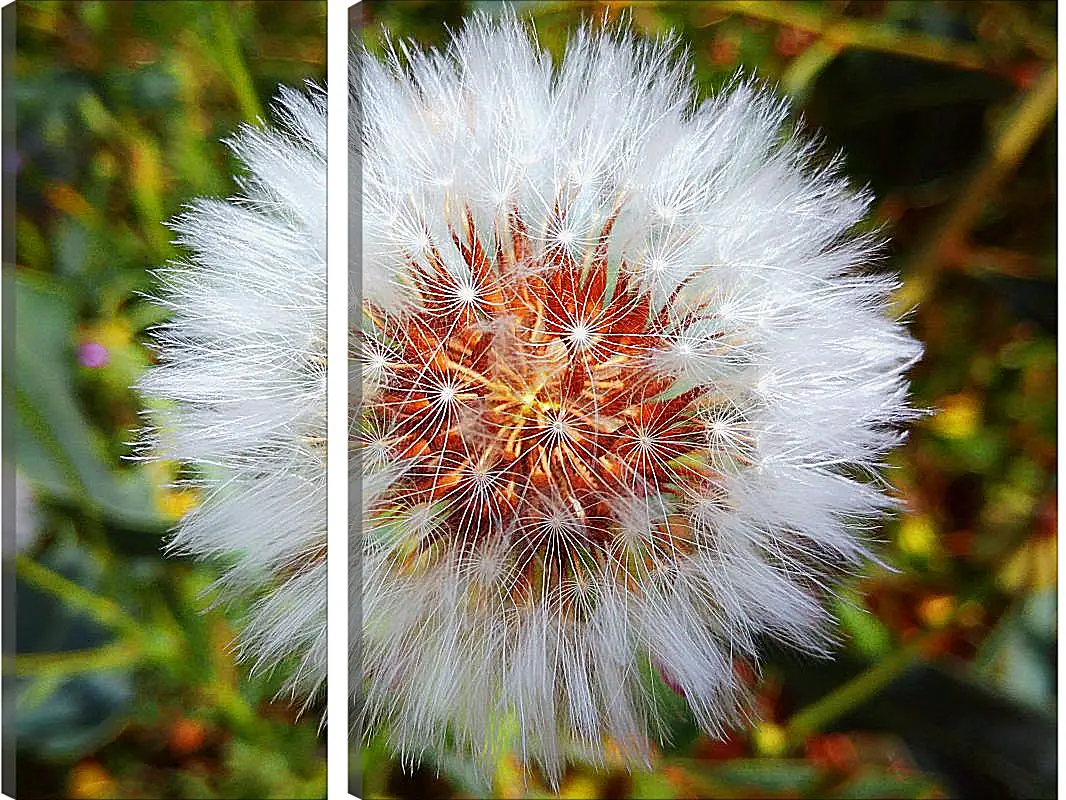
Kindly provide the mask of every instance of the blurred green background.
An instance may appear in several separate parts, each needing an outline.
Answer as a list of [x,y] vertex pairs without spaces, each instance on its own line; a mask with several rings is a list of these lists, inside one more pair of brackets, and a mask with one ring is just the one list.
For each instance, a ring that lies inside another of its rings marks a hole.
[[4,656],[5,735],[15,737],[17,797],[325,797],[324,739],[317,734],[325,703],[319,701],[300,715],[302,700],[273,699],[285,674],[250,676],[233,658],[232,641],[244,609],[240,604],[208,608],[220,566],[161,556],[166,531],[197,498],[164,487],[175,475],[176,465],[129,463],[141,400],[128,388],[151,361],[145,330],[162,318],[160,309],[142,296],[156,285],[149,270],[178,255],[163,224],[194,196],[227,196],[237,190],[231,176],[239,168],[220,139],[266,113],[279,85],[325,80],[326,8],[325,2],[18,2],[13,84],[4,85],[16,117],[15,151],[3,151],[5,178],[16,175],[16,267],[5,266],[5,293],[15,310],[12,346],[4,362],[4,459],[17,464],[17,543],[5,532],[5,563],[16,560],[16,654]]
[[[886,268],[903,274],[899,304],[928,351],[912,374],[915,403],[935,412],[915,426],[909,443],[894,456],[891,478],[907,501],[908,512],[885,527],[882,556],[895,571],[871,565],[868,576],[844,589],[837,610],[845,639],[837,659],[826,663],[771,649],[757,695],[763,723],[718,743],[700,735],[682,712],[654,773],[570,769],[559,790],[565,797],[1051,797],[1056,788],[1056,366],[1056,8],[1053,2],[933,2],[926,0],[799,2],[518,2],[518,12],[533,19],[541,43],[559,57],[567,36],[582,18],[616,20],[626,12],[640,32],[678,31],[691,50],[701,91],[709,94],[740,70],[778,86],[832,150],[843,149],[854,182],[871,186],[879,199],[871,219],[893,237]],[[377,738],[352,763],[363,766],[365,797],[459,797],[485,794],[461,764],[444,761],[405,776]],[[377,51],[381,30],[436,45],[474,8],[499,13],[498,2],[365,2],[356,11],[366,44]],[[536,775],[525,785],[515,762],[499,763],[491,791],[498,797],[542,797],[550,794]]]

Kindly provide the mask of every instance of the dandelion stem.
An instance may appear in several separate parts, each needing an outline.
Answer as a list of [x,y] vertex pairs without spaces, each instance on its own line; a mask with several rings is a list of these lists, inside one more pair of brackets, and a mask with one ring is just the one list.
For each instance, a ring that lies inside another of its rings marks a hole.
[[882,52],[946,64],[965,69],[983,69],[986,65],[979,49],[973,46],[960,44],[921,34],[905,32],[883,24],[840,18],[831,18],[816,12],[811,12],[791,2],[778,2],[770,0],[719,0],[712,5],[720,11],[740,13],[746,16],[816,34],[826,42],[841,49],[849,47]]

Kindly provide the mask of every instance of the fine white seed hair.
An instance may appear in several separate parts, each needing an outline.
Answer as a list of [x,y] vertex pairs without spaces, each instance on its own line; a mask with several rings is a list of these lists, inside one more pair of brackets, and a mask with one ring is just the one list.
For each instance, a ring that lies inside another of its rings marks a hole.
[[147,457],[172,459],[190,467],[181,483],[196,488],[203,500],[182,519],[167,547],[172,553],[227,559],[231,564],[217,585],[219,598],[255,597],[239,642],[239,654],[261,672],[291,662],[288,683],[294,696],[313,697],[326,675],[326,102],[324,90],[309,83],[306,93],[282,87],[273,106],[273,125],[245,126],[226,143],[247,171],[237,179],[241,194],[225,200],[195,199],[171,225],[188,257],[159,270],[158,301],[171,311],[170,319],[152,332],[159,359],[137,386],[149,402],[142,448]]
[[[879,472],[910,418],[905,374],[922,350],[888,310],[896,278],[870,268],[883,257],[879,237],[855,232],[872,199],[849,186],[838,159],[821,158],[818,142],[792,131],[785,102],[740,78],[719,94],[698,102],[687,57],[673,37],[651,42],[621,30],[578,29],[557,65],[513,13],[497,21],[475,15],[442,51],[392,44],[383,62],[360,52],[357,80],[362,191],[362,300],[352,348],[362,368],[361,401],[353,407],[353,446],[359,455],[362,507],[354,534],[362,555],[362,657],[351,677],[367,733],[381,729],[407,764],[450,749],[470,757],[488,773],[500,753],[513,750],[556,782],[570,759],[603,764],[609,752],[646,764],[665,727],[650,681],[663,680],[685,698],[702,730],[717,736],[748,718],[747,690],[737,662],[758,668],[760,640],[770,638],[825,656],[835,641],[825,597],[866,559],[875,523],[897,503]],[[601,264],[608,289],[594,288]]]

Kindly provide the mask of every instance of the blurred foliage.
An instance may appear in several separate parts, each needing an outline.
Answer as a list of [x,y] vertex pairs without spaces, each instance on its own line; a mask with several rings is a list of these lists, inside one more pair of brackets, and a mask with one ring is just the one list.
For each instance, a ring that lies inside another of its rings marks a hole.
[[[757,684],[762,723],[719,742],[692,735],[692,721],[682,716],[653,773],[571,768],[558,790],[564,797],[1051,797],[1056,785],[1056,290],[1056,8],[1053,2],[930,2],[926,0],[831,0],[827,2],[737,2],[516,2],[519,13],[533,20],[540,42],[559,57],[569,34],[582,18],[598,21],[628,17],[636,29],[653,34],[675,29],[691,51],[701,92],[710,94],[740,71],[757,76],[793,99],[797,113],[825,138],[827,151],[844,150],[854,183],[871,186],[879,200],[870,220],[893,238],[886,268],[903,274],[898,307],[927,348],[924,360],[911,373],[916,404],[931,411],[893,459],[891,477],[906,502],[906,511],[884,529],[881,565],[843,591],[836,608],[846,641],[835,661],[818,663],[792,653],[771,652]],[[368,47],[378,49],[381,30],[428,45],[440,43],[475,8],[498,14],[500,3],[363,0],[356,18]],[[365,797],[459,797],[486,795],[462,764],[441,761],[405,775],[376,739],[360,753]],[[491,789],[496,797],[550,797],[544,781],[508,761],[500,764]]]
[[246,607],[219,601],[212,587],[219,567],[162,555],[166,531],[197,498],[166,486],[176,475],[176,465],[130,462],[141,401],[129,387],[152,360],[145,333],[164,313],[144,297],[156,284],[149,270],[178,255],[163,224],[194,196],[231,194],[236,164],[221,139],[262,116],[279,85],[325,80],[325,2],[21,2],[17,4],[13,92],[17,150],[4,153],[5,172],[16,172],[16,267],[5,266],[5,294],[14,305],[13,362],[4,363],[5,462],[17,467],[18,555],[8,551],[11,531],[5,531],[5,560],[14,560],[17,583],[16,654],[4,657],[5,701],[13,706],[18,797],[320,797],[325,795],[324,743],[317,730],[325,705],[320,699],[301,713],[302,700],[276,697],[283,674],[249,676],[232,652],[235,630]]

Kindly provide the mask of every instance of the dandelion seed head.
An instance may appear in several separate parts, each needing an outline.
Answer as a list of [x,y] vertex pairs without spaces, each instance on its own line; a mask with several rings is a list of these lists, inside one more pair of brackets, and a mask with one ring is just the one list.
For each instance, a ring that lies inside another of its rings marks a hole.
[[[294,664],[286,687],[311,699],[325,678],[326,664],[326,345],[326,102],[323,90],[311,86],[306,93],[282,89],[273,108],[273,125],[242,128],[228,143],[245,168],[237,198],[196,200],[171,224],[188,256],[160,271],[158,301],[172,312],[170,318],[153,332],[159,359],[137,385],[149,404],[142,446],[146,457],[172,459],[191,469],[181,482],[196,489],[203,501],[183,518],[169,543],[169,551],[205,558],[224,557],[233,563],[216,585],[221,599],[254,598],[240,637],[238,651],[257,671],[270,671],[285,661]],[[362,366],[367,380],[381,380],[389,370],[384,349],[368,349]],[[382,461],[390,457],[382,443],[370,443]]]
[[[379,342],[389,363],[354,410],[359,431],[388,432],[390,450],[363,458],[363,659],[357,676],[366,727],[384,726],[394,747],[413,762],[429,747],[453,747],[488,769],[503,749],[557,777],[570,758],[602,763],[608,749],[643,764],[662,725],[641,665],[650,663],[685,697],[703,730],[717,735],[746,719],[747,695],[739,664],[758,664],[757,638],[769,635],[816,654],[827,649],[825,596],[866,554],[861,528],[892,506],[881,485],[855,476],[875,471],[910,416],[903,374],[921,350],[886,313],[893,279],[865,270],[880,245],[852,231],[870,202],[831,167],[817,166],[807,140],[782,132],[787,109],[771,95],[744,81],[701,103],[694,103],[689,67],[672,39],[648,42],[623,33],[580,28],[556,65],[512,15],[496,23],[476,15],[445,50],[361,60],[363,192],[364,294],[356,354]],[[434,525],[411,528],[414,510],[432,508]],[[428,231],[429,245],[411,249],[409,231]],[[403,207],[406,229],[393,231],[391,209]],[[352,438],[360,453],[374,447],[373,434]],[[419,530],[416,547],[388,531]]]

